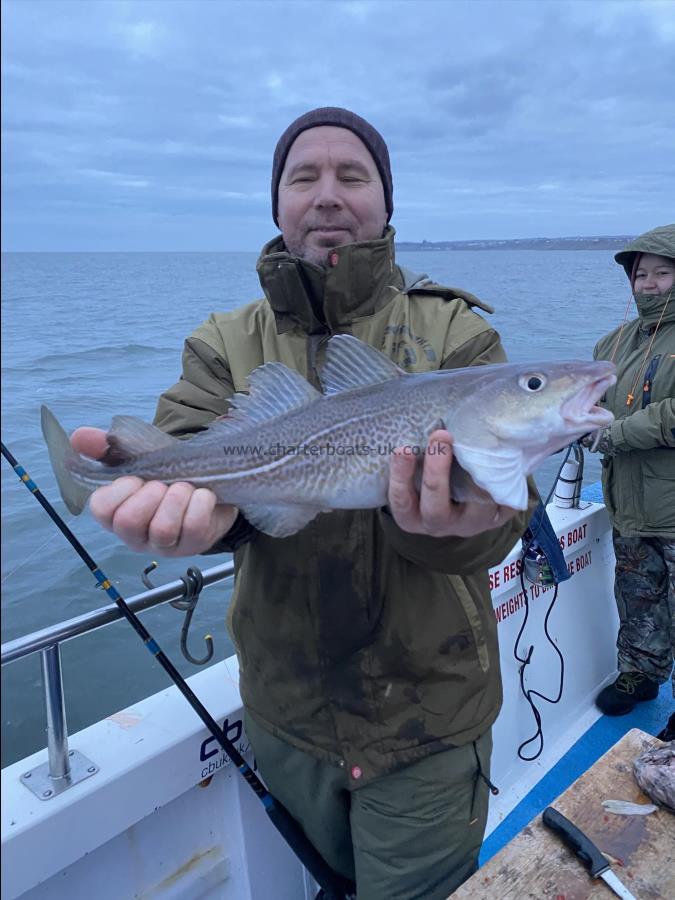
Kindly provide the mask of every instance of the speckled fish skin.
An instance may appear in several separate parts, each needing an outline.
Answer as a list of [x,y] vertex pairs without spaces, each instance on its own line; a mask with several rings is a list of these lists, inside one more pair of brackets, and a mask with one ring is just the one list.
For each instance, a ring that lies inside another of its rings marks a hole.
[[[64,498],[73,513],[83,506],[88,492],[125,474],[168,483],[184,481],[213,490],[220,501],[239,506],[261,529],[273,534],[292,533],[305,516],[307,522],[322,510],[380,507],[386,503],[391,452],[402,446],[419,458],[433,430],[445,427],[453,436],[456,465],[451,485],[453,500],[487,499],[522,510],[528,505],[525,477],[544,457],[610,420],[612,415],[594,405],[614,378],[611,362],[565,362],[487,366],[410,375],[404,373],[379,353],[351,336],[331,338],[322,380],[326,393],[320,395],[300,375],[275,362],[252,372],[250,395],[235,394],[230,415],[187,441],[176,440],[131,417],[117,417],[109,434],[111,453],[100,463],[74,453],[54,436],[59,425],[48,410],[43,413],[43,429]],[[68,492],[68,482],[75,482],[78,493]]]
[[641,790],[655,803],[675,814],[675,740],[661,747],[649,749],[636,758],[633,764],[634,776]]

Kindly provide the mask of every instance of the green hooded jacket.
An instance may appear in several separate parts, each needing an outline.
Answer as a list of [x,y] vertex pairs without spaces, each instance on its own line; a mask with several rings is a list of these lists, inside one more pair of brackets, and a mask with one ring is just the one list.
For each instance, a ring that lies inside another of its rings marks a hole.
[[[529,512],[517,515],[507,525],[471,538],[435,538],[402,532],[386,509],[337,511],[320,516],[295,535],[280,540],[255,531],[241,516],[216,550],[234,549],[236,576],[229,621],[240,664],[240,690],[247,709],[262,727],[313,756],[347,768],[353,787],[440,750],[474,741],[492,725],[502,701],[496,626],[486,571],[506,555],[523,531],[538,499],[531,485]],[[215,314],[186,340],[181,380],[160,398],[155,423],[176,436],[194,432],[226,412],[232,392],[246,390],[249,373],[264,362],[281,361],[318,386],[317,356],[331,333],[351,333],[377,348],[410,373],[505,361],[498,335],[471,307],[488,308],[470,294],[421,279],[406,288],[406,274],[394,262],[392,228],[383,239],[338,247],[324,269],[289,255],[279,237],[264,248],[257,267],[266,298],[229,313]]]
[[[595,359],[613,359],[617,367],[617,384],[608,391],[602,402],[616,417],[609,429],[609,453],[604,457],[602,478],[604,499],[613,525],[623,536],[657,536],[675,539],[675,289],[664,295],[639,294],[635,296],[638,318],[618,327],[600,340],[593,351]],[[667,225],[653,230],[637,238],[614,257],[631,279],[635,256],[648,252],[675,260],[675,225]]]

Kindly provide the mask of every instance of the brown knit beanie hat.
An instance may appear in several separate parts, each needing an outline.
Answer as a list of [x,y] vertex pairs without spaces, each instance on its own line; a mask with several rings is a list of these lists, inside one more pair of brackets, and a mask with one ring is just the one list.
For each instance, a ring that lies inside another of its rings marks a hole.
[[393,212],[393,188],[388,149],[384,140],[378,131],[364,119],[349,110],[333,107],[325,107],[312,110],[302,115],[290,124],[279,139],[274,152],[271,187],[273,220],[278,227],[278,189],[281,176],[290,147],[301,132],[314,127],[323,126],[335,126],[349,129],[362,140],[373,158],[382,180],[388,222]]

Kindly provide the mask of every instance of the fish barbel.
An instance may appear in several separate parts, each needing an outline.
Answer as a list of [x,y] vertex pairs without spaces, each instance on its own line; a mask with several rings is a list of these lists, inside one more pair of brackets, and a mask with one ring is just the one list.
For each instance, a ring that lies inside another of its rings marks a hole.
[[81,513],[92,490],[127,474],[168,484],[183,481],[213,490],[220,502],[236,505],[257,529],[279,538],[297,532],[322,511],[381,507],[387,502],[390,455],[396,447],[422,458],[432,431],[445,427],[454,439],[450,489],[453,500],[488,500],[523,511],[527,506],[527,477],[542,459],[581,436],[613,421],[612,413],[593,405],[615,381],[613,364],[605,361],[503,364],[407,375],[379,351],[350,335],[336,335],[329,340],[321,373],[322,394],[298,373],[275,361],[254,369],[249,379],[250,392],[232,396],[230,413],[189,439],[181,441],[134,417],[115,416],[108,434],[110,449],[100,462],[74,452],[67,436],[50,410],[42,407],[42,428],[63,500],[71,513]]

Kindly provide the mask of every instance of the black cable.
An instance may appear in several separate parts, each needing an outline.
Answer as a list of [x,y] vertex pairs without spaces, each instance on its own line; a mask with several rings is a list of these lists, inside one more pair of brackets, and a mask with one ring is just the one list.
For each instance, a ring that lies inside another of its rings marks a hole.
[[[525,689],[525,672],[532,658],[535,645],[531,645],[525,657],[521,657],[518,652],[518,646],[529,618],[529,594],[524,578],[526,554],[535,543],[543,522],[543,515],[541,515],[536,531],[523,548],[522,555],[523,563],[520,574],[521,587],[524,596],[525,614],[514,645],[514,656],[519,664],[519,677],[521,692],[529,704],[537,727],[534,735],[520,744],[517,751],[519,757],[524,761],[533,761],[541,755],[544,747],[544,739],[541,714],[531,697],[537,697],[546,702],[553,704],[558,703],[562,697],[564,682],[564,657],[550,635],[548,628],[548,621],[558,595],[558,583],[555,584],[555,590],[544,619],[544,632],[547,639],[560,658],[560,677],[558,694],[554,700],[533,689]],[[554,492],[560,476],[574,445],[570,444],[554,479],[553,484],[543,504],[545,510]],[[528,745],[539,739],[539,748],[534,756],[525,756],[522,751]]]
[[[525,669],[531,662],[534,646],[530,646],[526,657],[520,657],[517,650],[519,641],[526,625],[529,612],[528,592],[524,582],[523,572],[521,570],[521,583],[525,599],[525,616],[514,647],[514,655],[519,664],[519,676],[521,691],[531,708],[537,727],[535,734],[530,738],[521,743],[517,750],[519,758],[525,761],[534,761],[542,753],[544,746],[544,739],[541,714],[531,697],[537,697],[549,703],[554,704],[558,703],[562,697],[564,682],[564,657],[555,643],[552,639],[548,630],[548,621],[558,595],[558,584],[556,584],[553,597],[545,615],[544,624],[544,634],[560,659],[560,679],[557,697],[551,698],[533,689],[525,689]],[[522,751],[528,745],[539,738],[539,748],[533,756],[525,756]]]

